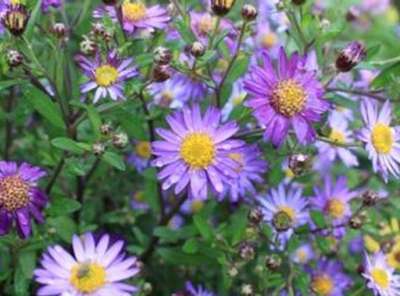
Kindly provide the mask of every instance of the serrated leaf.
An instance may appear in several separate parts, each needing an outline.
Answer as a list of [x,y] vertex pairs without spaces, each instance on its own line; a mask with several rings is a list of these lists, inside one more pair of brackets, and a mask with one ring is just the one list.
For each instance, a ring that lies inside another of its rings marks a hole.
[[102,155],[102,160],[103,160],[112,166],[118,169],[119,170],[123,171],[127,168],[126,167],[124,160],[122,156],[113,152],[105,152],[103,156]]

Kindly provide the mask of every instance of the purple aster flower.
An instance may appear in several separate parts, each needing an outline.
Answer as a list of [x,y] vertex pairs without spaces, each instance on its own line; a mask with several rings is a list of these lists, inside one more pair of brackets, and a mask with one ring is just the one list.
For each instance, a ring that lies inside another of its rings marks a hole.
[[95,103],[101,98],[105,98],[108,94],[112,100],[124,99],[123,88],[123,82],[128,79],[137,76],[138,73],[135,67],[131,66],[133,59],[129,58],[124,60],[119,59],[115,50],[108,53],[106,61],[103,62],[99,54],[92,60],[82,55],[79,55],[75,58],[85,75],[91,80],[81,85],[81,92],[86,93],[94,89],[96,89],[93,101]]
[[133,146],[133,152],[129,154],[127,158],[127,162],[135,167],[137,171],[141,173],[142,172],[149,166],[151,155],[151,143],[147,141],[134,141]]
[[383,178],[386,182],[390,174],[394,175],[396,177],[400,177],[400,170],[399,166],[400,160],[400,126],[391,127],[392,111],[389,101],[386,101],[383,105],[379,113],[377,103],[369,99],[366,99],[362,102],[361,109],[362,118],[365,126],[361,130],[359,134],[359,139],[365,143],[365,147],[372,162],[374,172],[378,173],[382,173]]
[[57,8],[61,7],[62,3],[62,0],[42,0],[41,5],[41,10],[45,13],[49,11],[50,7]]
[[244,198],[248,192],[254,196],[256,192],[253,182],[259,183],[263,182],[262,174],[266,172],[267,168],[267,163],[262,158],[262,154],[257,145],[247,145],[233,150],[228,153],[228,157],[237,162],[239,166],[238,165],[237,172],[238,174],[236,178],[232,179],[227,187],[225,193],[221,196],[223,197],[227,195],[231,202],[237,202],[240,198]]
[[26,238],[30,236],[31,232],[31,217],[39,223],[44,223],[44,218],[41,212],[47,204],[48,199],[45,193],[39,189],[37,183],[46,174],[41,168],[32,166],[26,163],[22,163],[19,167],[15,162],[0,161],[0,236],[9,233],[11,227],[15,221],[18,234],[21,238]]
[[[352,214],[350,204],[351,200],[358,195],[358,191],[350,191],[347,185],[347,179],[343,176],[339,177],[334,184],[330,176],[326,174],[324,181],[324,187],[319,187],[315,186],[314,189],[315,196],[310,198],[310,204],[313,208],[318,210],[329,216],[332,220],[332,226],[339,226],[347,223]],[[335,236],[341,236],[345,230],[345,227],[336,227],[334,231]]]
[[305,243],[296,249],[291,255],[291,260],[299,264],[306,264],[315,257],[315,253],[314,252],[311,244],[309,243]]
[[182,192],[185,188],[189,188],[189,193],[192,198],[206,199],[208,191],[208,184],[211,184],[215,192],[219,194],[223,192],[227,179],[238,176],[236,171],[239,164],[227,156],[229,152],[244,145],[243,141],[230,139],[238,130],[238,126],[233,122],[229,122],[219,126],[221,115],[219,110],[212,107],[208,108],[203,117],[199,106],[195,105],[193,108],[185,107],[180,111],[176,112],[166,118],[171,130],[159,128],[156,131],[163,140],[152,142],[152,150],[156,158],[152,163],[153,166],[162,168],[157,177],[162,181],[162,189],[166,190],[175,185],[175,194]]
[[[354,141],[352,137],[352,132],[348,128],[348,123],[345,117],[340,113],[335,111],[330,114],[328,121],[331,130],[328,138],[333,142],[337,143],[339,145],[335,145],[321,141],[317,141],[316,145],[319,151],[319,155],[322,156],[325,161],[324,163],[333,163],[337,159],[341,160],[346,166],[350,167],[358,165],[358,161],[356,156],[352,153],[351,148],[339,146]],[[324,169],[326,170],[326,166]]]
[[190,296],[214,296],[215,294],[207,290],[201,286],[199,284],[197,287],[195,286],[190,282],[186,282],[185,289],[186,287],[186,291],[189,295]]
[[253,66],[245,82],[245,88],[249,93],[251,97],[247,104],[253,109],[253,113],[261,127],[265,128],[264,138],[271,141],[276,146],[280,146],[284,141],[289,131],[290,127],[293,127],[298,140],[302,144],[306,144],[315,140],[316,135],[311,123],[320,121],[322,113],[328,110],[329,106],[328,102],[323,99],[323,88],[320,82],[317,80],[315,71],[310,71],[305,69],[305,63],[306,57],[300,57],[296,52],[289,59],[282,47],[279,54],[279,64],[276,71],[274,70],[271,59],[267,54],[263,54],[264,66]]
[[126,284],[120,282],[122,281],[131,278],[138,274],[140,270],[140,264],[135,257],[126,257],[124,250],[124,241],[117,241],[111,244],[109,235],[104,235],[96,242],[91,233],[87,233],[81,238],[74,235],[72,241],[73,254],[72,255],[58,245],[50,247],[44,255],[41,261],[41,267],[34,271],[35,279],[39,284],[43,285],[37,292],[37,296],[46,295],[59,296],[64,295],[91,296],[110,295],[117,296],[121,296],[130,295],[138,290],[136,287]]
[[310,270],[311,278],[311,288],[317,295],[328,296],[341,296],[348,295],[344,292],[349,289],[352,284],[352,280],[343,272],[343,268],[341,263],[335,260],[322,259],[317,262],[317,265],[314,269]]
[[300,187],[291,185],[286,186],[284,183],[281,183],[278,188],[270,190],[269,194],[265,198],[261,197],[257,200],[261,203],[261,208],[265,221],[273,226],[276,234],[282,247],[286,243],[293,233],[293,229],[305,224],[306,224],[309,219],[307,207],[307,200],[302,197],[302,190]]
[[385,254],[381,252],[377,252],[370,257],[365,253],[365,267],[364,265],[365,272],[361,275],[368,280],[367,287],[373,291],[374,295],[379,296],[396,296],[400,295],[400,276],[395,274],[394,273],[394,268],[390,267],[387,262]]

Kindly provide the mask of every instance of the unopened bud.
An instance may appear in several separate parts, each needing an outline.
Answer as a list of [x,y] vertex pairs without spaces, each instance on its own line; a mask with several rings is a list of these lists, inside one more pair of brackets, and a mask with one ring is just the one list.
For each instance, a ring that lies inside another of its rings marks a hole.
[[292,2],[294,5],[298,5],[299,6],[305,4],[306,0],[292,0]]
[[91,30],[93,34],[99,36],[103,36],[106,31],[104,25],[102,23],[98,22],[92,24],[92,30]]
[[128,143],[128,137],[126,133],[118,133],[114,135],[112,139],[112,143],[116,148],[120,148],[121,149],[125,147]]
[[152,290],[153,292],[153,288],[151,284],[152,283],[147,282],[145,283],[144,284],[142,290],[145,295],[147,295],[151,294]]
[[361,13],[359,9],[355,6],[351,6],[348,10],[346,14],[346,20],[349,22],[353,22],[359,19]]
[[15,50],[9,50],[7,53],[7,57],[6,55],[8,65],[11,67],[16,67],[22,64],[23,60],[23,56],[19,51]]
[[239,250],[239,254],[242,259],[246,261],[249,261],[255,258],[255,252],[254,248],[251,244],[247,242],[243,242],[240,246]]
[[117,0],[103,0],[103,3],[107,5],[115,5],[117,2]]
[[65,38],[67,34],[67,29],[64,23],[56,23],[52,26],[51,31],[56,37],[62,39],[60,38]]
[[2,17],[2,21],[3,25],[7,28],[9,32],[15,36],[21,36],[24,32],[29,19],[30,14],[29,13],[24,5],[20,4],[9,4]]
[[171,68],[170,69],[169,65],[155,65],[155,66],[153,69],[152,78],[154,82],[163,82],[167,80],[171,77],[172,73]]
[[102,143],[94,143],[92,149],[95,156],[100,156],[104,154],[105,150],[106,149],[104,144]]
[[234,266],[233,266],[229,268],[228,271],[228,275],[231,277],[236,277],[238,274],[239,273],[237,268]]
[[252,224],[257,225],[261,222],[263,218],[263,214],[261,210],[258,208],[254,208],[250,210],[248,215],[248,219]]
[[288,162],[288,166],[291,171],[297,176],[303,174],[306,170],[310,168],[311,164],[311,159],[308,155],[302,154],[294,154],[289,157]]
[[229,13],[233,6],[235,2],[235,0],[211,0],[211,6],[213,13],[219,16],[223,16]]
[[368,190],[364,192],[361,197],[362,197],[363,203],[364,206],[369,207],[375,206],[379,198],[379,195],[375,192],[371,190]]
[[100,133],[105,136],[107,136],[111,133],[112,129],[111,125],[109,124],[102,124],[100,127]]
[[249,284],[243,284],[241,288],[241,295],[249,296],[253,295],[253,289],[251,285]]
[[162,47],[157,47],[154,52],[154,62],[157,64],[162,65],[166,65],[170,63],[172,58],[172,54],[170,50],[168,48]]
[[276,271],[281,265],[282,261],[281,258],[276,255],[268,255],[270,256],[266,256],[265,261],[265,265],[268,269],[272,271]]
[[96,43],[92,40],[86,36],[84,36],[84,40],[80,42],[80,50],[83,54],[88,55],[94,55],[97,51],[98,48]]
[[244,20],[248,21],[252,21],[255,20],[258,14],[256,7],[250,4],[245,4],[242,8],[241,14]]
[[351,70],[361,62],[366,56],[366,50],[364,46],[361,42],[356,41],[352,41],[354,42],[349,43],[340,53],[336,60],[336,68],[341,72],[347,72]]
[[363,223],[363,219],[361,217],[357,216],[353,217],[352,217],[349,222],[349,226],[353,229],[360,229],[362,227]]
[[197,58],[203,56],[206,50],[205,46],[200,42],[199,41],[195,41],[191,46],[190,48],[190,52],[193,56]]

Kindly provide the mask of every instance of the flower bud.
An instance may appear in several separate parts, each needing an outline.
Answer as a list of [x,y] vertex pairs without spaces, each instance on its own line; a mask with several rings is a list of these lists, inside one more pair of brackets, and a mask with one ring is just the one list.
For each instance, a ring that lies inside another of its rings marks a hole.
[[361,13],[359,9],[355,6],[351,6],[348,10],[346,14],[346,20],[349,22],[353,22],[359,19]]
[[254,248],[251,244],[247,242],[243,242],[240,246],[239,250],[239,254],[242,259],[246,261],[249,261],[255,258],[255,252]]
[[94,35],[99,36],[103,36],[105,34],[106,30],[103,24],[99,22],[95,22],[97,23],[94,23],[93,22],[91,31]]
[[253,289],[251,285],[249,284],[243,284],[241,288],[241,295],[249,296],[253,295]]
[[193,56],[197,58],[203,56],[206,50],[205,46],[200,42],[199,41],[195,41],[190,47],[190,52]]
[[364,46],[361,42],[356,41],[352,41],[354,42],[349,43],[340,53],[336,60],[336,67],[338,71],[343,72],[347,72],[351,70],[361,62],[366,56],[366,50]]
[[282,261],[280,257],[276,255],[268,255],[270,256],[266,256],[265,261],[265,265],[268,269],[272,271],[276,271],[280,266],[282,262]]
[[150,295],[153,290],[153,288],[151,284],[152,283],[146,282],[143,285],[143,286],[142,290],[145,295]]
[[109,124],[102,124],[100,127],[100,133],[105,136],[107,136],[111,133],[112,129],[111,125]]
[[219,16],[223,16],[229,13],[235,2],[235,0],[211,0],[211,6],[212,10],[215,14]]
[[92,40],[86,36],[84,36],[84,40],[80,43],[80,50],[83,54],[88,55],[94,55],[97,51],[98,48],[96,43]]
[[233,278],[234,277],[236,277],[237,276],[239,272],[237,268],[234,266],[233,266],[229,268],[228,271],[228,275]]
[[298,176],[304,173],[311,165],[311,158],[308,156],[304,154],[294,154],[289,157],[288,162],[288,166],[291,171],[297,176]]
[[248,21],[252,21],[255,20],[258,14],[256,7],[250,4],[246,4],[242,7],[241,14],[244,20]]
[[92,150],[94,155],[96,156],[100,156],[104,154],[106,148],[104,144],[102,143],[97,143],[93,144]]
[[171,77],[172,73],[171,68],[170,69],[169,65],[156,65],[153,69],[152,77],[153,81],[158,82],[163,82],[167,80]]
[[367,207],[371,207],[375,205],[379,198],[379,195],[375,192],[371,190],[366,190],[362,195],[363,205]]
[[22,64],[23,60],[23,56],[19,51],[15,50],[9,50],[7,53],[7,57],[6,55],[8,65],[11,67],[16,67]]
[[103,0],[103,3],[106,5],[115,5],[117,2],[117,0]]
[[128,137],[126,133],[118,133],[114,135],[112,139],[112,144],[117,148],[121,149],[125,147],[128,143]]
[[163,47],[159,46],[161,47],[157,47],[154,52],[154,62],[159,65],[166,65],[170,63],[172,58],[172,54],[170,50],[167,48]]
[[261,222],[263,218],[263,214],[261,210],[258,208],[254,208],[250,210],[248,215],[248,219],[252,224],[257,225]]
[[353,217],[352,217],[349,222],[349,226],[353,229],[360,229],[362,227],[363,223],[363,219],[361,217],[357,216]]
[[6,10],[2,18],[3,25],[7,28],[9,32],[15,36],[21,36],[24,32],[29,19],[29,13],[24,5],[18,4],[10,4]]
[[56,37],[61,39],[66,37],[68,31],[64,23],[56,23],[52,26],[51,31]]

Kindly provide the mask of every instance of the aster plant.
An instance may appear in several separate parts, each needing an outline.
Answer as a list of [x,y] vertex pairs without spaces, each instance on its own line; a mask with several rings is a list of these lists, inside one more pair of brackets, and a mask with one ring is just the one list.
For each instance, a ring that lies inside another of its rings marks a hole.
[[256,0],[252,1],[212,0],[67,0],[0,0],[0,220],[0,296],[145,296],[149,295],[200,296],[226,295],[335,296],[400,296],[400,237],[398,196],[400,171],[399,120],[399,1],[355,0]]

